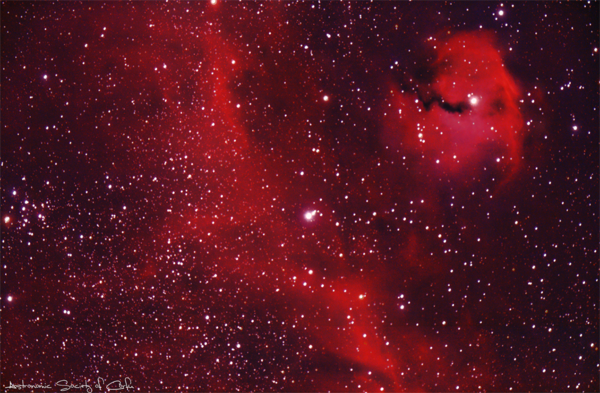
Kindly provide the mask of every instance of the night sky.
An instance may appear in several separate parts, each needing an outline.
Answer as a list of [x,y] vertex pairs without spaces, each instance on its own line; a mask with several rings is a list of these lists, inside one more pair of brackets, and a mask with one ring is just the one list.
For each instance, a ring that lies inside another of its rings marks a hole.
[[1,10],[2,90],[1,143],[1,390],[57,391],[67,382],[71,392],[84,392],[86,382],[96,391],[108,391],[111,380],[140,391],[598,391],[599,210],[599,3],[500,2],[215,2],[79,3],[3,2]]

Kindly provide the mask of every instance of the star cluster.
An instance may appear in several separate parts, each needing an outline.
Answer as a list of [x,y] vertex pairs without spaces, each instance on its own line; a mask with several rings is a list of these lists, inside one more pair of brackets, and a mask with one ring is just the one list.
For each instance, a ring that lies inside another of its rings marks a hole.
[[4,391],[12,384],[49,385],[130,379],[135,391],[595,391],[599,390],[598,331],[598,101],[598,2],[540,2],[212,2],[2,2],[2,143],[1,382]]

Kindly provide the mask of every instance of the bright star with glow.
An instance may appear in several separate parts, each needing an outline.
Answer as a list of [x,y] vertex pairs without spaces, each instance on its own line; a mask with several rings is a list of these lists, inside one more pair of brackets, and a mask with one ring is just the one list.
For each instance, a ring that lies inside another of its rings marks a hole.
[[306,212],[304,216],[307,221],[312,221],[317,212],[316,210],[312,210],[314,211]]

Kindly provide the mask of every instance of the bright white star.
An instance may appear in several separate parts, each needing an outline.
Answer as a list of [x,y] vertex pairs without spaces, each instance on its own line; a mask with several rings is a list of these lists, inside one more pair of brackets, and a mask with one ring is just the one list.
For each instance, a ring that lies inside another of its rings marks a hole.
[[312,210],[314,211],[306,212],[304,216],[307,221],[311,221],[313,219],[317,212],[316,210]]

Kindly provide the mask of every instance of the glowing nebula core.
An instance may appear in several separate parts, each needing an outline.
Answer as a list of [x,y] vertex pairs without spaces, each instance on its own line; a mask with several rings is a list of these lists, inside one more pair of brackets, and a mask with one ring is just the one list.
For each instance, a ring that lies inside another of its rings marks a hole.
[[426,66],[426,77],[411,86],[409,91],[401,91],[400,85],[392,89],[392,109],[383,138],[396,151],[399,147],[411,149],[415,155],[419,152],[448,172],[464,171],[482,165],[482,160],[489,159],[489,154],[495,154],[493,158],[502,157],[502,162],[515,171],[521,160],[524,120],[517,101],[522,97],[516,82],[507,69],[490,33],[478,32],[474,33],[462,33],[429,41],[436,59]]

